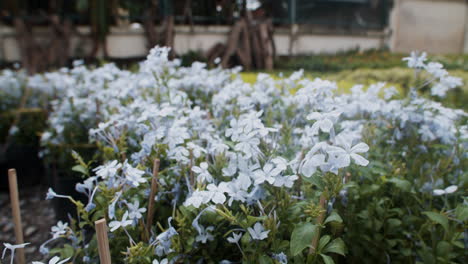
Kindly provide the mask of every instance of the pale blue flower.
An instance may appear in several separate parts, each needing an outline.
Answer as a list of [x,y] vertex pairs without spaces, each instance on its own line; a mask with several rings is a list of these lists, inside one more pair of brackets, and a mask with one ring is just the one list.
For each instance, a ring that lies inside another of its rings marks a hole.
[[262,224],[258,222],[257,222],[252,229],[250,226],[247,230],[252,238],[252,239],[257,240],[263,240],[268,237],[268,232],[269,234],[270,230],[265,230]]

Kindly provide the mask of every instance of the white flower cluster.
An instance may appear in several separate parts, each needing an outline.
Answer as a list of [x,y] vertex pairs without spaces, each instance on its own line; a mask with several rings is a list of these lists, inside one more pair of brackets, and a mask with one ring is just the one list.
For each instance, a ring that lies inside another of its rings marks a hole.
[[431,94],[434,96],[445,97],[448,90],[455,88],[462,85],[462,81],[461,78],[450,76],[448,72],[444,68],[442,64],[437,62],[430,62],[426,63],[427,58],[427,54],[424,52],[420,54],[417,52],[412,52],[410,57],[402,59],[408,62],[408,67],[412,68],[425,70],[433,78],[427,84],[434,82],[436,83],[431,87]]
[[[107,187],[118,190],[108,207],[111,231],[124,230],[127,234],[126,227],[136,225],[146,212],[136,197],[135,189],[147,191],[151,168],[145,167],[155,157],[169,164],[159,182],[163,190],[176,196],[173,204],[205,208],[222,204],[229,207],[235,204],[255,205],[269,197],[266,188],[293,188],[301,177],[311,177],[315,174],[331,173],[340,175],[340,171],[353,164],[366,167],[369,163],[365,156],[369,149],[363,137],[364,126],[371,124],[393,131],[389,141],[398,141],[416,130],[422,142],[439,140],[446,144],[455,143],[459,133],[466,138],[467,130],[457,126],[457,120],[467,115],[463,111],[444,108],[441,104],[417,97],[412,100],[392,100],[395,89],[387,88],[383,99],[380,95],[385,87],[383,83],[372,85],[364,92],[361,86],[355,86],[350,94],[335,95],[336,83],[319,79],[311,80],[303,77],[302,70],[278,81],[266,74],[259,74],[256,84],[245,84],[237,74],[238,70],[208,69],[201,63],[195,63],[190,67],[180,67],[178,61],[168,60],[168,48],[155,48],[135,72],[121,70],[111,64],[95,69],[88,69],[83,66],[30,78],[31,85],[43,89],[50,88],[49,93],[57,95],[49,121],[50,131],[43,134],[43,141],[55,144],[68,143],[64,131],[71,129],[85,129],[90,142],[97,142],[117,153],[126,152],[125,161],[111,160],[93,170],[94,175],[76,186],[77,190],[87,195],[89,200],[86,210],[94,210],[93,198],[99,182],[104,182]],[[425,58],[413,55],[408,61],[409,66],[426,70],[439,80],[444,87],[454,87],[458,83],[435,64],[425,64]],[[165,257],[171,250],[171,237],[177,235],[168,218],[170,229],[150,239],[156,246],[158,257]],[[253,240],[264,240],[270,231],[258,222],[246,230],[239,230],[227,239],[231,243],[238,243],[241,232],[248,233]],[[204,227],[198,221],[198,216],[191,225],[198,231],[197,242],[206,243],[212,239],[213,226]],[[119,149],[119,140],[125,138],[126,150]],[[64,228],[59,225],[53,236],[62,235]],[[124,210],[123,216],[116,218],[116,207]],[[50,197],[62,197],[50,191]],[[437,95],[445,88],[435,88]]]

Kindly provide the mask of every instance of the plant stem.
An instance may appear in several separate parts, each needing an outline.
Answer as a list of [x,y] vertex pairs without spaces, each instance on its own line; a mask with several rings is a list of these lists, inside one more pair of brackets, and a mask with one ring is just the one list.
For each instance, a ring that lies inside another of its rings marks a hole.
[[320,195],[320,200],[319,204],[323,211],[320,214],[317,218],[317,220],[318,230],[316,234],[313,238],[311,243],[311,247],[309,251],[309,255],[315,254],[316,252],[320,236],[320,229],[325,217],[326,211],[325,204],[326,206],[326,198],[324,193],[322,192],[321,197]]

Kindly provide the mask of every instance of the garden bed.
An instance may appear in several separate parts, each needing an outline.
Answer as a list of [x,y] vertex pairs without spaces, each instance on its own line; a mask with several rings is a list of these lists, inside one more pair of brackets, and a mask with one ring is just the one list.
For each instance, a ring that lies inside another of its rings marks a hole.
[[[66,184],[85,198],[57,189],[60,184],[48,189],[46,198],[71,205],[69,222],[58,222],[51,231],[51,238],[41,245],[41,253],[75,263],[98,263],[107,247],[100,238],[107,237],[110,245],[109,255],[113,263],[342,263],[349,262],[372,263],[387,261],[398,263],[462,262],[467,248],[464,238],[468,221],[466,155],[468,132],[466,111],[444,107],[446,98],[462,85],[462,79],[451,76],[440,64],[428,61],[425,55],[414,53],[405,60],[416,76],[406,80],[408,86],[397,88],[376,81],[368,74],[356,75],[363,85],[352,85],[347,93],[337,92],[340,84],[323,79],[309,79],[302,70],[280,78],[260,73],[252,83],[245,82],[237,69],[208,68],[202,63],[194,63],[189,67],[180,67],[180,61],[168,59],[169,49],[155,47],[135,71],[121,70],[110,63],[94,69],[77,63],[74,68],[25,78],[27,86],[51,99],[46,129],[41,134],[42,157],[56,170],[54,180],[66,180],[67,170],[82,179],[78,184]],[[96,236],[96,220],[110,229]],[[92,146],[89,154],[78,146]]]

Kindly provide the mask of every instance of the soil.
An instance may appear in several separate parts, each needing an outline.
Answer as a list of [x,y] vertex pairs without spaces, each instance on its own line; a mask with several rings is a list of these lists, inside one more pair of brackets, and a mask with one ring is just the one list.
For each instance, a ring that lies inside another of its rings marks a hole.
[[[24,242],[32,243],[25,247],[25,251],[27,263],[34,261],[43,261],[51,256],[44,256],[38,251],[41,244],[51,237],[50,232],[51,227],[56,224],[55,214],[51,200],[45,200],[47,190],[47,186],[33,186],[19,189],[21,215],[24,235]],[[3,252],[4,247],[2,243],[16,244],[9,196],[9,192],[0,192],[0,248]],[[10,252],[7,252],[4,259],[0,260],[0,263],[10,263]]]

